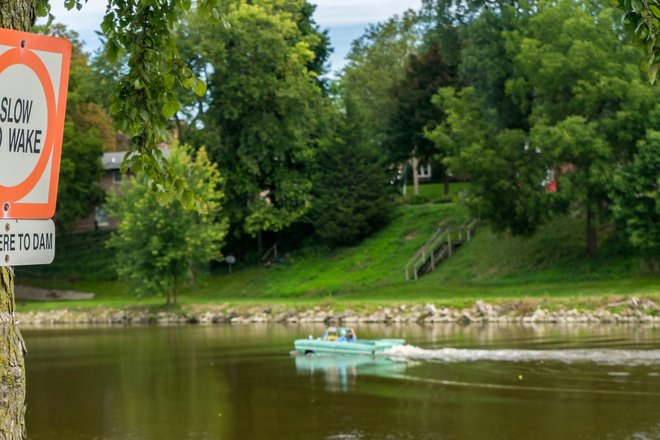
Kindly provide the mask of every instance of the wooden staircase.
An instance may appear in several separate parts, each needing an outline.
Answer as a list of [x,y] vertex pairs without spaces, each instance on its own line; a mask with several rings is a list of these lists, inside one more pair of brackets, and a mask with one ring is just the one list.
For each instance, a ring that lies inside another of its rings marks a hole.
[[439,227],[409,261],[404,270],[406,281],[415,280],[424,275],[435,270],[438,264],[445,259],[450,258],[453,254],[454,250],[462,245],[465,241],[470,241],[476,230],[478,222],[476,218],[465,222],[456,228],[446,227]]

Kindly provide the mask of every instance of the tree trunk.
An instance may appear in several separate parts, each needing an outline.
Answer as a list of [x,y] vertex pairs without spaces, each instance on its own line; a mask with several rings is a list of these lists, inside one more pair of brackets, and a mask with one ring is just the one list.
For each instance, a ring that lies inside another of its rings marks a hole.
[[450,186],[449,175],[446,169],[443,169],[443,176],[444,190],[444,194],[445,196],[449,195],[450,190]]
[[177,277],[175,276],[173,276],[173,282],[172,280],[173,286],[172,285],[173,295],[173,304],[177,304],[178,289],[177,288]]
[[587,204],[586,221],[587,219],[587,229],[586,233],[587,239],[587,254],[590,258],[594,256],[597,248],[597,233],[595,225],[595,215],[593,210],[590,204]]
[[417,158],[413,157],[411,160],[413,177],[413,184],[414,190],[413,194],[417,196],[418,194],[419,196],[419,183],[418,168],[419,162]]
[[20,31],[29,32],[34,24],[36,17],[36,0],[2,0],[0,3],[0,27]]
[[[24,357],[26,353],[25,344],[14,319],[14,274],[9,268],[0,268],[0,438],[11,440],[26,439],[25,418],[25,394],[26,390]],[[0,28],[4,28],[22,31],[30,31],[36,18],[36,0],[1,0],[0,5]]]
[[0,268],[0,438],[13,440],[26,438],[24,417],[25,413],[25,395],[26,391],[24,358],[26,351],[23,339],[14,319],[14,274],[9,268]]

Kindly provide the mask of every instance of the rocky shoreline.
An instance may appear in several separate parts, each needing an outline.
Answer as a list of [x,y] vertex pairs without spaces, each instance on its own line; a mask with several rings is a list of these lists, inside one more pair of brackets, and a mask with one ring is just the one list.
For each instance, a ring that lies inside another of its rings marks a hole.
[[460,324],[497,323],[616,324],[660,324],[660,307],[650,300],[635,297],[588,307],[570,308],[557,304],[526,300],[496,303],[477,301],[470,307],[462,308],[440,307],[430,304],[399,305],[390,307],[376,307],[372,310],[359,311],[351,309],[336,311],[329,305],[298,309],[284,305],[240,307],[228,305],[189,305],[174,309],[136,307],[118,308],[61,309],[56,310],[25,312],[16,312],[15,318],[21,326],[55,326],[65,324],[99,325],[204,324],[249,324],[253,323],[322,324],[334,324],[351,325],[376,323],[393,324],[415,324],[456,323]]

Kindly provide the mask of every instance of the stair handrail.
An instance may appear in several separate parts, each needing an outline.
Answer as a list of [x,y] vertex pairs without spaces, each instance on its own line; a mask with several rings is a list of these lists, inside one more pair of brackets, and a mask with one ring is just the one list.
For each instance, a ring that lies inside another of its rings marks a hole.
[[437,235],[442,233],[443,228],[438,228],[432,235],[415,253],[409,260],[406,266],[406,268],[410,267],[413,264],[420,258],[425,258],[426,250],[427,252],[429,242]]
[[[426,241],[407,263],[404,270],[406,281],[410,280],[411,276],[410,269],[413,268],[413,277],[416,281],[418,276],[417,270],[426,264],[428,260],[431,260],[432,271],[435,266],[435,262],[436,252],[444,245],[448,254],[448,258],[452,256],[452,228],[440,226]],[[466,240],[469,242],[479,222],[477,218],[465,220],[461,225],[454,229],[457,235],[458,242],[463,242],[463,232],[465,232]],[[440,225],[444,225],[447,221],[443,221]]]
[[410,269],[412,265],[413,273],[417,278],[416,271],[430,259],[434,258],[434,254],[441,244],[445,242],[444,236],[450,233],[450,229],[442,227],[437,229],[434,233],[414,255],[408,262],[404,270],[407,281],[410,277]]
[[263,262],[267,262],[277,258],[278,254],[277,249],[277,242],[270,247],[262,257],[261,261]]

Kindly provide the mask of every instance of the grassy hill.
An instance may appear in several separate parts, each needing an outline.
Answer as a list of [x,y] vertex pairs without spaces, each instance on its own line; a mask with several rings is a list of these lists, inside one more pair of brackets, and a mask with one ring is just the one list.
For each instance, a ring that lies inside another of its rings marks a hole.
[[415,206],[401,205],[394,219],[386,228],[354,247],[343,248],[335,251],[318,251],[308,250],[292,255],[285,264],[267,268],[260,267],[243,270],[232,275],[209,277],[200,284],[198,294],[211,296],[217,291],[228,295],[277,297],[342,295],[354,292],[388,289],[404,282],[404,268],[406,263],[440,225],[458,225],[468,218],[467,209],[446,204],[442,205],[423,205]]
[[[591,260],[585,257],[584,218],[568,216],[552,221],[531,238],[512,237],[507,234],[496,234],[483,227],[478,230],[473,240],[459,249],[452,258],[442,263],[436,271],[413,282],[405,282],[403,270],[408,260],[441,223],[457,225],[468,219],[467,209],[456,204],[429,204],[412,206],[401,204],[391,224],[359,245],[332,251],[321,249],[304,249],[287,256],[287,263],[268,267],[251,267],[238,270],[231,274],[217,273],[202,277],[195,286],[184,289],[180,302],[190,303],[287,301],[309,303],[324,301],[353,303],[366,302],[427,301],[456,304],[472,302],[476,299],[506,299],[528,297],[544,298],[557,297],[587,297],[603,295],[636,294],[660,295],[660,274],[656,267],[633,254],[609,235],[608,230],[601,231],[601,247],[597,256]],[[51,268],[50,279],[31,280],[31,284],[98,293],[96,304],[113,305],[135,301],[129,286],[117,281],[102,281],[104,275],[95,280],[89,276],[111,266],[111,255],[104,251],[90,253],[82,238],[77,238],[77,244],[69,244],[70,257],[60,254],[61,259],[70,260],[67,266],[61,261]],[[68,275],[77,260],[88,273],[78,278]],[[139,303],[159,303],[163,298],[145,298]],[[52,304],[29,307],[58,307]],[[91,303],[69,305],[96,305]]]
[[660,293],[660,274],[641,258],[632,254],[602,231],[603,243],[598,255],[591,260],[585,256],[584,222],[581,216],[560,218],[547,225],[531,238],[512,237],[508,234],[495,234],[485,227],[478,230],[474,239],[455,252],[454,257],[442,263],[436,271],[413,282],[404,281],[403,268],[408,260],[443,219],[457,225],[467,218],[466,209],[456,205],[402,206],[396,219],[384,230],[357,246],[325,254],[293,256],[291,264],[272,268],[252,268],[230,276],[218,275],[204,279],[193,295],[198,300],[212,300],[215,295],[223,297],[326,297],[385,301],[389,299],[442,301],[473,300],[477,298],[503,298]]

